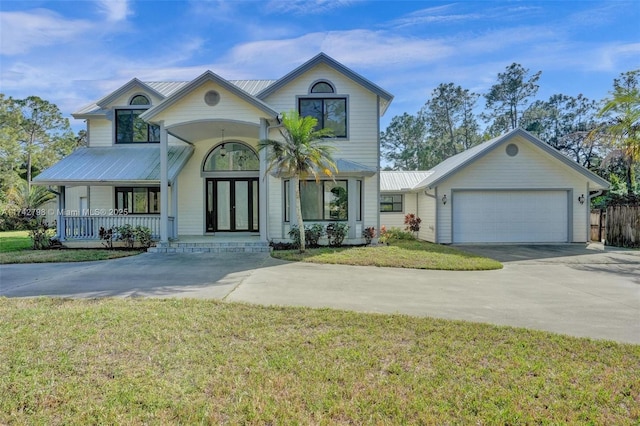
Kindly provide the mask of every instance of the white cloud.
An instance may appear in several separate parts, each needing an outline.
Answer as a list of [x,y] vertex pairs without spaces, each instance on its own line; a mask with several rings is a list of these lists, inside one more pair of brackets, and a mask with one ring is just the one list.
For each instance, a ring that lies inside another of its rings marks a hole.
[[351,0],[291,0],[287,1],[279,0],[270,0],[264,7],[265,13],[282,14],[309,15],[322,14],[337,9],[349,6],[355,2]]
[[0,55],[16,55],[28,53],[32,48],[65,44],[92,28],[92,24],[85,20],[75,20],[63,18],[56,13],[43,9],[37,9],[32,11],[22,12],[0,12]]
[[390,21],[389,24],[395,27],[404,27],[428,24],[437,23],[448,23],[480,19],[482,15],[474,13],[468,14],[449,13],[453,6],[453,4],[440,6],[432,7],[415,11],[405,15],[400,18]]
[[131,13],[129,6],[128,0],[97,0],[97,5],[102,14],[105,15],[107,21],[112,23],[126,20]]

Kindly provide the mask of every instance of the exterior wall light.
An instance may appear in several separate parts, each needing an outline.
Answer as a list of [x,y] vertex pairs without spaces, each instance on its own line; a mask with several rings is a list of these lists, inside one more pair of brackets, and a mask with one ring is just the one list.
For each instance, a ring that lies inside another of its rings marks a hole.
[[221,140],[222,144],[220,150],[220,155],[221,157],[225,157],[226,156],[226,152],[224,140],[224,129],[221,129]]
[[446,205],[447,201],[447,197],[445,193],[444,195],[443,195],[441,200],[442,200],[443,205]]
[[582,205],[583,205],[585,201],[585,197],[584,194],[581,194],[578,198],[578,202]]

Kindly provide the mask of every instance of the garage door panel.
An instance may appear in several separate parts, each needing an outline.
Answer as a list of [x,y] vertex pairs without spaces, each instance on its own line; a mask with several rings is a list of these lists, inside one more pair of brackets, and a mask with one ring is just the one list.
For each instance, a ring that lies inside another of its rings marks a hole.
[[454,243],[497,242],[567,242],[568,235],[567,191],[455,191],[453,197],[453,239]]

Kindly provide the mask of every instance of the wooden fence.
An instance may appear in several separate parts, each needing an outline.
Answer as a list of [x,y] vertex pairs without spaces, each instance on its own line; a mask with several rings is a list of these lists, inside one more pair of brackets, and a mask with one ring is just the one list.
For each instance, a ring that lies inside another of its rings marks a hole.
[[611,246],[640,248],[640,206],[626,205],[617,205],[607,207],[605,224],[606,230],[605,244]]
[[596,241],[600,242],[604,240],[606,235],[606,210],[599,209],[595,210],[592,210],[590,216],[590,237],[591,241]]

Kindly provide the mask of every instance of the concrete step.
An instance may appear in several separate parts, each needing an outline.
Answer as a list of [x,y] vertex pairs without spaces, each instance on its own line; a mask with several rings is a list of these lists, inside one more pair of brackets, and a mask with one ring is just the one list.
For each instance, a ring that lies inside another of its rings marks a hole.
[[269,242],[260,241],[230,241],[226,242],[222,241],[216,242],[181,242],[177,241],[163,244],[159,243],[154,247],[149,248],[147,252],[156,253],[184,253],[195,252],[199,253],[203,252],[210,253],[226,253],[230,252],[237,253],[241,253],[270,252]]

